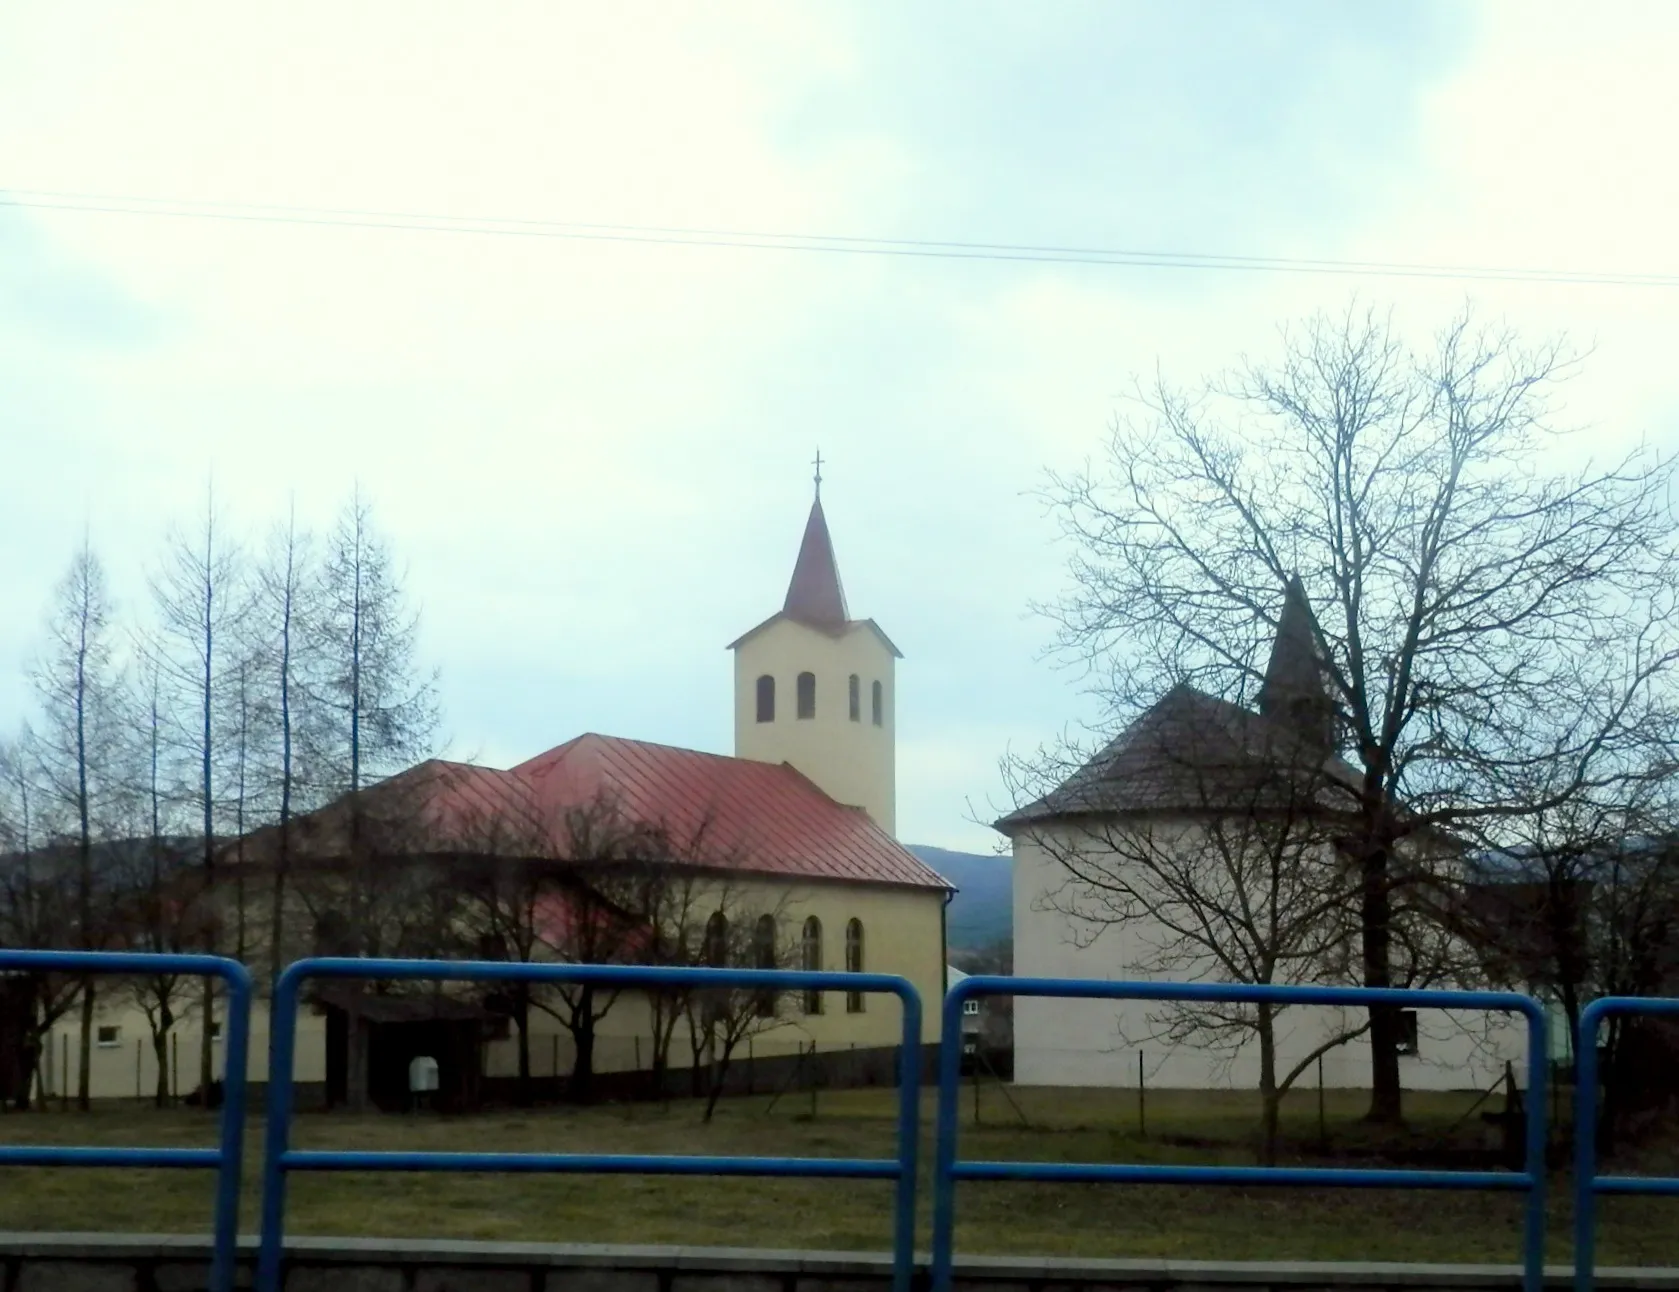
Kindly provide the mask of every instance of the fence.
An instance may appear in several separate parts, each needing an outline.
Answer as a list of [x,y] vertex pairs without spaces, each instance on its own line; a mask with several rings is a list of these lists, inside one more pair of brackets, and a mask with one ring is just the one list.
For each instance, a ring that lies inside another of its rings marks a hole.
[[1574,1251],[1576,1292],[1591,1292],[1594,1280],[1596,1199],[1601,1194],[1679,1196],[1679,1177],[1602,1176],[1597,1174],[1597,1139],[1599,1087],[1597,1037],[1602,1020],[1613,1014],[1634,1014],[1679,1016],[1679,998],[1603,997],[1591,1003],[1580,1015],[1576,1047],[1575,1138],[1575,1220]]
[[1528,1018],[1529,1032],[1525,1171],[1519,1173],[1464,1171],[1021,1162],[961,1162],[956,1158],[961,1045],[945,1043],[940,1058],[933,1187],[932,1292],[951,1292],[953,1268],[955,1182],[959,1180],[1456,1189],[1525,1190],[1528,1194],[1522,1250],[1524,1292],[1542,1292],[1544,1228],[1546,1025],[1542,1008],[1529,997],[1510,993],[1037,979],[973,976],[958,983],[945,995],[940,1038],[959,1036],[963,1004],[969,998],[992,995],[1095,999],[1374,1006],[1520,1012]]
[[212,1223],[213,1247],[209,1292],[226,1292],[233,1287],[244,1123],[248,1037],[252,984],[248,971],[238,962],[213,956],[46,951],[0,950],[0,972],[51,973],[85,976],[170,974],[193,978],[220,978],[227,986],[227,1013],[223,1098],[219,1145],[215,1149],[0,1145],[0,1166],[174,1168],[214,1169],[218,1172]]
[[[919,1054],[923,1015],[918,993],[905,979],[891,975],[669,967],[351,959],[310,959],[291,964],[278,981],[273,1008],[260,1244],[256,1285],[260,1292],[280,1292],[286,1173],[295,1170],[657,1174],[895,1180],[893,1292],[910,1292],[913,1271],[916,1173],[919,1132]],[[903,1024],[899,1086],[898,1155],[895,1159],[736,1157],[685,1155],[303,1151],[290,1149],[293,1056],[301,985],[308,979],[456,982],[536,982],[654,989],[788,991],[823,990],[896,994],[902,1003]]]
[[[920,997],[908,981],[892,975],[624,966],[319,959],[296,962],[281,977],[274,1000],[257,1288],[277,1292],[283,1243],[286,1174],[291,1171],[549,1172],[894,1180],[893,1292],[908,1292],[913,1272],[922,1016]],[[957,1180],[1502,1190],[1527,1193],[1522,1258],[1524,1292],[1540,1292],[1543,1270],[1547,1054],[1546,1016],[1534,999],[1511,993],[1028,979],[974,976],[957,984],[945,997],[942,1017],[933,1179],[932,1292],[950,1292],[953,1269],[954,1195]],[[303,1151],[290,1149],[295,1045],[301,986],[311,978],[436,982],[533,981],[654,989],[775,991],[830,990],[895,994],[903,1005],[903,1039],[899,1050],[898,1156],[891,1159],[562,1154]],[[1524,1171],[1516,1172],[961,1161],[956,1156],[962,1055],[961,1018],[964,1001],[984,995],[1393,1007],[1514,1012],[1526,1016],[1529,1036]],[[221,979],[227,986],[224,1087],[218,1148],[169,1148],[0,1145],[0,1166],[216,1169],[210,1292],[233,1287],[252,987],[248,970],[232,960],[212,956],[0,950],[0,974],[48,973],[73,976],[166,974]],[[1597,1175],[1598,1030],[1610,1014],[1679,1015],[1679,999],[1608,997],[1583,1011],[1576,1042],[1575,1292],[1592,1292],[1596,1198],[1604,1193],[1679,1196],[1679,1178]]]

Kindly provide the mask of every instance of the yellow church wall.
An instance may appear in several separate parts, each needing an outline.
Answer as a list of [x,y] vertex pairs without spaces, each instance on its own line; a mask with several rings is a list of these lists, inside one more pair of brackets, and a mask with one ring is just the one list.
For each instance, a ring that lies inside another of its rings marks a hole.
[[[778,913],[778,945],[798,963],[804,920],[814,914],[822,923],[822,969],[838,972],[845,970],[845,928],[850,918],[860,919],[864,930],[864,972],[903,975],[919,990],[923,1005],[923,1042],[937,1042],[944,981],[942,891],[826,881],[730,879],[695,901],[696,918],[702,921],[721,905],[732,920],[754,922],[764,912]],[[760,1058],[792,1054],[815,1043],[819,1052],[894,1046],[901,1039],[901,1009],[893,996],[865,994],[861,1013],[847,1012],[845,992],[826,992],[820,1014],[807,1014],[799,995],[783,1000],[773,1023],[768,1021],[752,1036],[750,1052]],[[111,1044],[94,1044],[90,1061],[90,1091],[97,1099],[150,1098],[156,1085],[156,1064],[146,1015],[119,991],[109,988],[99,1001],[94,1027],[117,1029]],[[640,994],[626,994],[617,1001],[598,1027],[595,1066],[600,1073],[636,1070],[651,1065],[650,1005]],[[180,1016],[171,1031],[171,1088],[182,1097],[198,1087],[201,1024],[196,982],[176,1002]],[[53,1028],[42,1066],[47,1091],[55,1098],[77,1089],[79,1022],[74,1012]],[[538,1076],[570,1073],[573,1056],[570,1038],[554,1019],[537,1011],[532,1018],[532,1070]],[[298,1020],[294,1079],[300,1083],[324,1082],[326,1067],[325,1019],[305,1006]],[[268,1002],[259,999],[252,1008],[247,1080],[266,1082],[270,1036]],[[517,1042],[511,1035],[486,1045],[485,1072],[493,1077],[517,1074]],[[685,1026],[679,1024],[669,1057],[674,1069],[691,1064]],[[218,1080],[225,1075],[225,1034],[214,1043],[213,1069]],[[225,1029],[225,1004],[218,1003],[218,1018]]]
[[[735,647],[735,755],[763,762],[789,762],[841,804],[863,807],[888,834],[895,834],[895,698],[893,654],[870,627],[854,623],[838,638],[785,618],[761,628]],[[776,678],[775,721],[762,724],[756,720],[756,679],[765,673]],[[797,716],[797,676],[808,670],[816,679],[816,716],[802,719]],[[855,673],[859,679],[859,719],[849,718],[848,678]],[[883,688],[882,725],[872,723],[872,682],[879,680]]]
[[[95,1042],[89,1058],[90,1096],[99,1099],[151,1097],[156,1089],[157,1064],[147,1015],[122,995],[108,992],[98,1003],[95,1014]],[[184,1098],[199,1086],[202,1026],[197,987],[194,983],[177,1003],[178,1018],[170,1030],[168,1053],[170,1089]],[[73,1010],[50,1033],[50,1054],[42,1055],[41,1074],[48,1094],[57,1099],[67,1090],[74,1096],[79,1082],[79,1013]],[[304,1083],[324,1082],[326,1065],[325,1020],[306,1006],[299,1017],[295,1049],[294,1080]],[[267,1001],[258,1000],[252,1006],[246,1071],[249,1082],[267,1081],[270,1035]],[[212,1066],[216,1080],[225,1078],[225,1002],[218,999],[217,1020],[220,1033],[213,1041]],[[99,1042],[100,1029],[116,1028],[116,1036],[106,1043]]]
[[[799,967],[804,921],[813,914],[822,923],[822,970],[845,971],[845,929],[852,917],[861,920],[864,932],[864,972],[902,975],[915,986],[923,1001],[922,1042],[937,1042],[945,972],[942,917],[945,894],[936,890],[804,880],[786,882],[735,879],[694,901],[698,923],[720,908],[734,922],[755,922],[764,912],[778,914],[778,945],[794,958],[789,967]],[[752,1036],[751,1051],[761,1058],[793,1053],[814,1043],[819,1051],[889,1047],[901,1041],[901,1009],[894,996],[866,994],[859,1013],[848,1012],[845,992],[824,992],[820,1014],[806,1014],[801,995],[783,1001],[773,1022],[767,1020]],[[650,1066],[652,1029],[649,1004],[644,996],[627,994],[616,1001],[597,1027],[595,1069],[601,1072],[629,1071]],[[572,1040],[556,1020],[539,1011],[531,1017],[532,1072],[538,1076],[569,1073],[573,1057]],[[513,1035],[490,1044],[485,1067],[488,1075],[509,1076],[517,1073],[517,1040]],[[679,1024],[671,1046],[670,1065],[678,1069],[692,1063],[684,1025]]]

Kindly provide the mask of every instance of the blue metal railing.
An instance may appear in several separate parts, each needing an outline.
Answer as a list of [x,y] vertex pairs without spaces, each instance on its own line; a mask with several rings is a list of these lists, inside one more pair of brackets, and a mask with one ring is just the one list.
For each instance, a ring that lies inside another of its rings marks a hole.
[[[1512,993],[1387,989],[1092,981],[973,976],[958,983],[945,997],[942,1020],[933,1186],[932,1292],[950,1292],[953,1270],[955,1181],[960,1180],[1452,1189],[1526,1190],[1527,1200],[1522,1251],[1524,1292],[1542,1292],[1544,1254],[1547,1036],[1544,1010],[1529,997]],[[1527,1016],[1529,1037],[1525,1170],[1512,1172],[1071,1163],[958,1161],[956,1154],[961,1045],[948,1040],[960,1036],[962,1008],[967,999],[993,995],[1091,999],[1298,1004],[1359,1007],[1382,1004],[1398,1007],[1517,1012]]]
[[[280,1292],[286,1175],[295,1170],[653,1174],[895,1180],[893,1292],[910,1292],[913,1271],[922,1017],[920,994],[902,977],[877,974],[670,967],[352,959],[310,959],[291,964],[278,981],[273,1007],[260,1244],[256,1288],[261,1292]],[[297,1017],[302,983],[311,978],[443,982],[531,982],[635,988],[738,989],[782,992],[816,990],[895,994],[902,1004],[897,1157],[889,1159],[546,1153],[294,1150],[289,1146]]]
[[1599,1086],[1597,1038],[1602,1020],[1611,1014],[1679,1015],[1679,998],[1604,997],[1590,1003],[1580,1015],[1576,1047],[1575,1138],[1575,1215],[1574,1254],[1575,1286],[1577,1292],[1592,1292],[1595,1269],[1595,1214],[1597,1197],[1602,1194],[1679,1196],[1679,1177],[1598,1176],[1597,1171],[1597,1145]]
[[0,972],[42,972],[80,976],[173,974],[185,977],[221,979],[227,987],[226,1034],[220,1142],[217,1148],[169,1148],[0,1145],[0,1166],[159,1168],[197,1168],[217,1170],[213,1220],[213,1248],[209,1292],[227,1292],[234,1284],[246,1088],[246,1077],[252,981],[246,968],[234,960],[204,955],[172,955],[55,951],[0,950]]

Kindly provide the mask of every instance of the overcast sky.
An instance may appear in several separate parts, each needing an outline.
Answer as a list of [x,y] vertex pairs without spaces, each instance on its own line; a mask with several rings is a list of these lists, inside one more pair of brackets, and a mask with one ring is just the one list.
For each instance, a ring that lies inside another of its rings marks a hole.
[[[729,752],[729,640],[779,607],[810,498],[810,457],[822,447],[826,505],[853,615],[875,617],[899,645],[899,823],[904,840],[989,850],[999,754],[1098,718],[1072,676],[1040,658],[1049,633],[1027,606],[1061,588],[1066,557],[1032,493],[1045,471],[1096,452],[1132,376],[1159,368],[1185,380],[1274,347],[1277,322],[1359,296],[1388,303],[1421,335],[1468,300],[1536,335],[1563,328],[1596,350],[1566,409],[1596,444],[1679,439],[1679,290],[858,256],[0,208],[0,728],[25,712],[23,673],[52,586],[85,524],[131,607],[167,522],[193,513],[210,474],[233,519],[259,532],[289,505],[324,520],[360,478],[408,569],[428,661],[440,666],[450,751],[505,765],[588,730]],[[1679,92],[1672,75],[1679,4],[1236,3],[510,3],[0,3],[0,189],[464,217],[1597,271],[1679,273]]]

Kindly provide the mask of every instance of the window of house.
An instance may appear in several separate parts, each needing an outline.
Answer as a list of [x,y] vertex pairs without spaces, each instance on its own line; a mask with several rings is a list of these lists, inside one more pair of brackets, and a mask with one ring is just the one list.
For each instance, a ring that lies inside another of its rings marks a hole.
[[718,911],[711,916],[706,925],[704,948],[704,961],[707,966],[715,968],[726,967],[728,958],[728,919],[722,912]]
[[[862,973],[864,969],[864,934],[862,922],[854,917],[848,922],[846,930],[845,967],[847,973]],[[852,991],[846,993],[846,1011],[852,1014],[864,1012],[865,995],[861,992]]]
[[1399,1037],[1398,1054],[1408,1056],[1416,1056],[1420,1054],[1419,1041],[1418,1016],[1415,1010],[1405,1010],[1399,1012]]
[[861,715],[861,700],[860,677],[853,673],[848,680],[848,706],[849,720],[853,722],[859,722]]
[[811,719],[815,717],[816,709],[816,679],[812,672],[803,672],[798,675],[796,683],[797,697],[797,718],[802,719]]
[[775,720],[775,678],[769,674],[759,676],[756,682],[756,721],[760,723],[769,723]]
[[109,1025],[97,1027],[96,1034],[96,1045],[101,1048],[112,1048],[119,1045],[121,1037],[121,1026]]
[[[814,915],[807,918],[803,926],[801,966],[805,971],[820,972],[823,966],[822,945],[822,924]],[[803,1004],[805,1014],[817,1015],[823,1013],[823,993],[819,990],[812,989],[804,991]]]
[[874,680],[871,685],[871,696],[872,718],[873,725],[882,726],[884,718],[883,686],[880,680]]
[[212,1042],[216,1042],[222,1039],[223,1030],[221,1022],[213,1020],[209,1025],[209,1035]]
[[970,999],[964,1002],[963,1011],[966,1016],[978,1016],[980,1012],[980,1002],[976,999]]
[[[777,967],[775,949],[776,923],[773,915],[765,914],[758,921],[754,929],[753,942],[753,961],[755,969],[772,970]],[[776,993],[772,990],[759,992],[756,1004],[757,1014],[760,1018],[774,1017],[776,1010]]]

